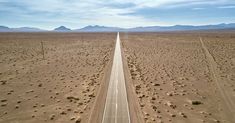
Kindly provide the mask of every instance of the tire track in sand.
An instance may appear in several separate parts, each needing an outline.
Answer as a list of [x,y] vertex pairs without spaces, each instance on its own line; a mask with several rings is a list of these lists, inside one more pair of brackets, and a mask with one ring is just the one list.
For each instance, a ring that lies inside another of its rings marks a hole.
[[[217,69],[217,63],[216,63],[214,58],[208,50],[203,41],[201,37],[199,37],[201,44],[207,59],[209,63],[209,68],[212,74],[213,79],[216,84],[217,87],[222,97],[222,102],[227,105],[225,106],[226,110],[226,112],[225,110],[226,116],[230,116],[228,118],[233,121],[234,123],[235,119],[233,115],[235,114],[235,104],[234,100],[231,99],[232,94],[228,94],[228,93],[224,87],[218,72]],[[231,118],[233,119],[230,119]]]

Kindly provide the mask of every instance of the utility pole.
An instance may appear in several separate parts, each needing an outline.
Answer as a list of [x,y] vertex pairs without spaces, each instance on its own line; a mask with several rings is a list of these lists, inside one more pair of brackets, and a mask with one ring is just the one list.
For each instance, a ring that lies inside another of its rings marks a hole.
[[43,59],[45,59],[44,52],[44,48],[43,41],[41,41],[41,47],[42,51]]

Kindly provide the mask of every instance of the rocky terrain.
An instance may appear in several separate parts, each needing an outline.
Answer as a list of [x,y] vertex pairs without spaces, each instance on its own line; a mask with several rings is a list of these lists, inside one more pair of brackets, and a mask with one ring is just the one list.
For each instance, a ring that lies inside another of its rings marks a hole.
[[[0,33],[0,123],[13,123],[17,122],[30,123],[40,123],[44,122],[53,123],[72,123],[89,122],[92,113],[96,116],[96,110],[98,105],[102,107],[98,99],[105,99],[102,95],[106,91],[101,85],[108,86],[103,83],[104,76],[108,76],[106,71],[111,69],[110,62],[112,58],[116,37],[116,33],[50,33]],[[127,64],[131,79],[126,83],[131,83],[134,94],[137,98],[137,105],[141,112],[146,123],[233,123],[235,111],[235,89],[234,85],[235,75],[235,36],[234,32],[179,32],[157,33],[120,33],[123,53]],[[132,89],[128,87],[128,93]],[[103,93],[99,94],[101,89]]]
[[235,40],[234,33],[215,33],[217,32],[209,33],[205,32],[201,34],[197,32],[192,33],[180,32],[170,33],[122,33],[120,34],[125,57],[127,58],[128,67],[131,74],[131,82],[134,87],[135,93],[138,98],[138,103],[146,123],[205,123],[232,123],[235,121],[234,117],[235,91],[234,83],[235,71]]
[[[96,96],[105,73],[105,68],[111,57],[116,37],[116,33],[1,33],[0,36],[0,112],[0,123],[41,123],[45,122],[52,123],[73,123],[88,122]],[[43,57],[43,53],[42,49],[44,49],[44,59]]]

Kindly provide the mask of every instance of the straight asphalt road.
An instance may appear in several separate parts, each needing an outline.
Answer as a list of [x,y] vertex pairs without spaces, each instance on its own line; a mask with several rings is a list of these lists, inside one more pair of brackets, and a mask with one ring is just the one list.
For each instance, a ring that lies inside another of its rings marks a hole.
[[124,76],[123,66],[121,53],[120,42],[119,33],[117,33],[117,37],[115,49],[113,62],[111,74],[108,88],[106,100],[105,108],[104,110],[102,123],[130,123],[129,107],[128,105],[126,88]]

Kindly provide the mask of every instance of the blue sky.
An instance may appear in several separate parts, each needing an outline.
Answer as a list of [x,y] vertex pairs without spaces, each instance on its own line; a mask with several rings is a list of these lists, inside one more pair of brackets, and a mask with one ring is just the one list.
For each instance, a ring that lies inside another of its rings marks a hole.
[[199,25],[223,23],[235,23],[235,0],[38,0],[0,0],[0,25],[3,25],[11,27],[25,27],[23,26],[38,27],[44,29],[52,29],[61,25],[63,25],[73,29],[80,28],[89,25],[98,25],[122,27],[150,26],[157,25],[164,26],[181,24],[186,25]]

